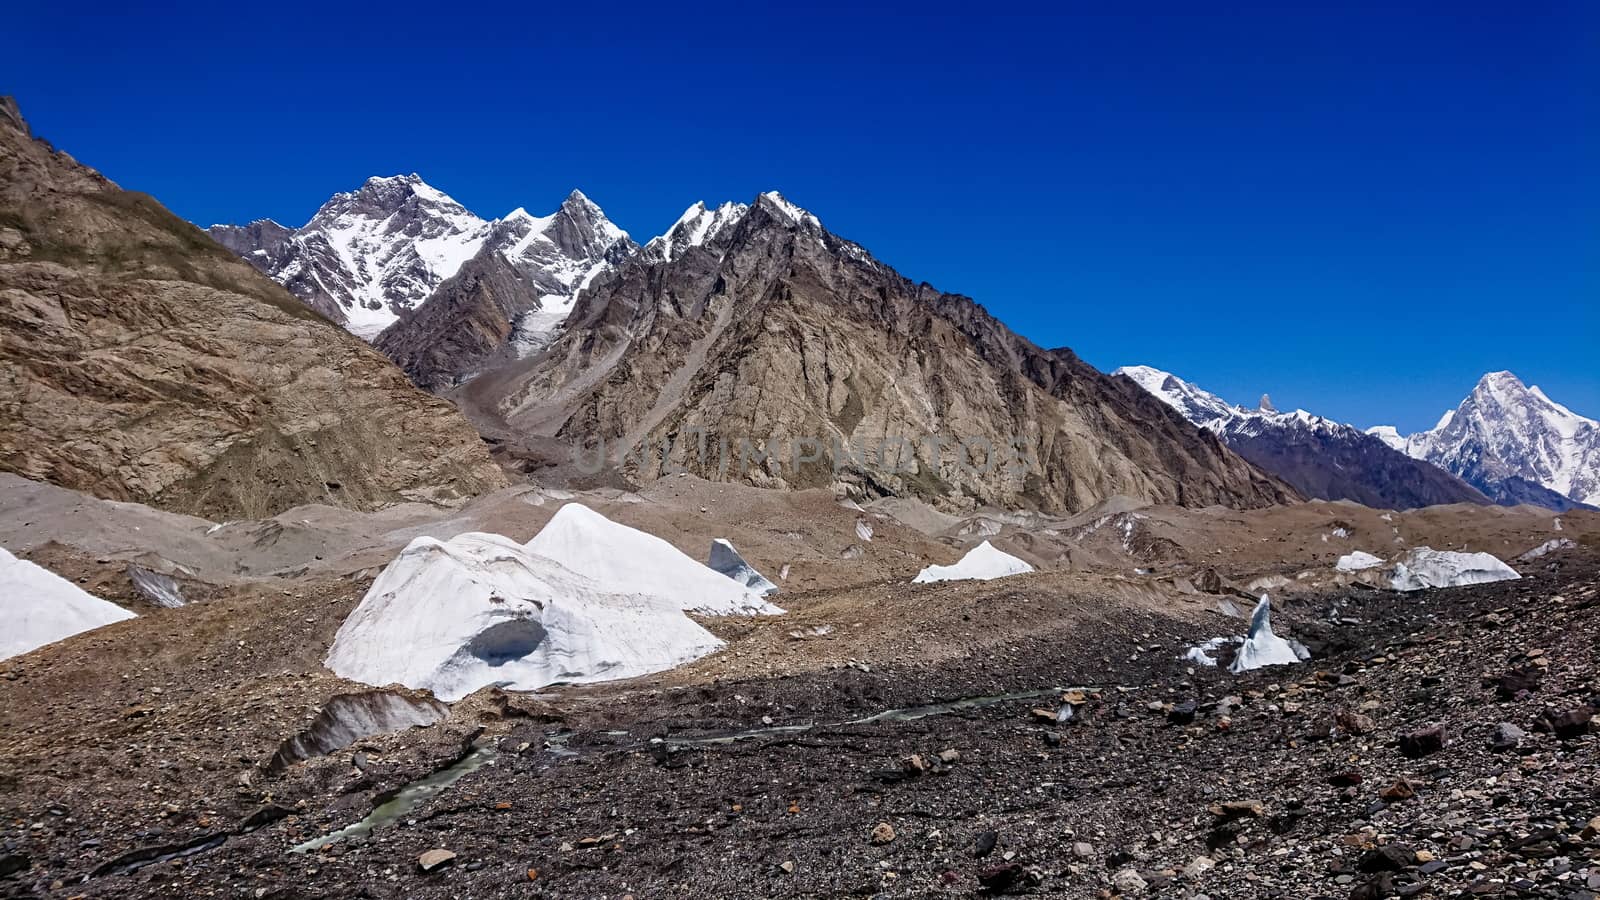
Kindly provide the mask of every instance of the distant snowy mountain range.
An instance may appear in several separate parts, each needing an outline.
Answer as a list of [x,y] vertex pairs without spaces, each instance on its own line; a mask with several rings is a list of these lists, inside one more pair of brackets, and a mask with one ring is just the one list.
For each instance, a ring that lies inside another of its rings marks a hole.
[[1200,427],[1212,431],[1241,456],[1287,482],[1309,498],[1352,500],[1371,507],[1405,509],[1445,503],[1488,503],[1490,499],[1455,476],[1427,462],[1413,459],[1354,427],[1300,410],[1279,413],[1264,395],[1259,409],[1239,407],[1170,373],[1146,366],[1130,366],[1117,369],[1113,374],[1126,376]]
[[[213,224],[207,233],[307,303],[392,358],[420,386],[435,391],[450,389],[494,366],[529,357],[551,343],[570,315],[578,291],[635,256],[648,263],[665,263],[721,237],[750,213],[751,204],[727,202],[713,208],[697,201],[664,233],[640,247],[580,191],[574,190],[553,214],[536,218],[521,207],[496,220],[481,219],[452,198],[413,175],[369,178],[357,191],[335,194],[303,227],[292,229],[266,218],[244,225]],[[820,220],[772,191],[762,195],[772,208],[799,225],[821,232]],[[866,252],[854,247],[851,255],[864,259]]]
[[[651,267],[671,264],[696,248],[720,249],[758,205],[801,230],[830,238],[842,256],[877,266],[863,248],[828,235],[816,217],[771,191],[747,203],[694,204],[664,233],[639,246],[580,191],[573,191],[551,215],[536,217],[519,208],[494,221],[483,219],[414,174],[370,179],[357,190],[334,195],[299,229],[267,220],[208,228],[214,238],[319,311],[393,358],[417,384],[435,392],[453,388],[492,368],[532,356],[557,340],[584,288],[621,270],[632,259]],[[1392,426],[1362,430],[1300,410],[1279,413],[1265,396],[1256,410],[1237,406],[1169,373],[1142,365],[1116,370],[1248,459],[1311,497],[1354,500],[1370,506],[1404,508],[1444,503],[1532,503],[1553,508],[1600,504],[1600,425],[1561,406],[1507,372],[1487,374],[1468,398],[1431,430],[1402,438]]]
[[1501,504],[1528,502],[1560,508],[1545,493],[1553,492],[1572,504],[1600,506],[1600,422],[1575,413],[1546,396],[1538,386],[1528,387],[1510,371],[1487,373],[1456,409],[1446,412],[1433,429],[1402,437],[1393,426],[1375,426],[1368,433],[1415,458],[1427,460],[1454,472]]
[[1538,388],[1526,388],[1509,371],[1485,375],[1474,392],[1432,430],[1403,439],[1393,427],[1381,426],[1364,431],[1302,410],[1278,412],[1266,397],[1256,410],[1234,405],[1170,373],[1146,366],[1128,366],[1115,370],[1171,406],[1190,421],[1217,434],[1238,453],[1314,498],[1354,500],[1370,506],[1404,508],[1450,502],[1528,503],[1560,510],[1599,502],[1600,458],[1596,424],[1549,400]]
[[571,296],[609,264],[619,246],[634,249],[626,233],[607,219],[599,207],[575,190],[554,213],[538,218],[519,208],[494,221],[483,220],[415,174],[370,178],[359,190],[333,195],[303,227],[292,229],[267,219],[241,226],[216,224],[207,229],[211,236],[313,307],[369,341],[424,302],[471,259],[485,252],[498,254],[532,280],[537,297],[548,305],[570,305]]

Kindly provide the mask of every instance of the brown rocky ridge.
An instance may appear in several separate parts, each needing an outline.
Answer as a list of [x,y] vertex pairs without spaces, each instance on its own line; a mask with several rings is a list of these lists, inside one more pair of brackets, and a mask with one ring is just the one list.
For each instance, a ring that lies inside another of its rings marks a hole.
[[1296,499],[1295,491],[1250,465],[1142,391],[1099,372],[1066,350],[1046,351],[1012,332],[971,299],[911,282],[774,193],[765,195],[695,243],[664,254],[649,247],[581,292],[561,334],[539,355],[492,369],[450,393],[482,430],[515,454],[558,465],[571,463],[574,447],[601,455],[629,480],[647,482],[673,470],[774,488],[830,487],[860,499],[891,495],[921,497],[958,510],[986,504],[1072,513],[1117,494],[1156,503],[1257,507]]
[[477,437],[451,406],[414,389],[387,360],[310,309],[146,195],[127,191],[31,135],[12,98],[0,100],[0,469],[115,499],[143,501],[169,509],[226,517],[269,515],[309,500],[364,509],[403,499],[446,500],[477,494],[506,482]]

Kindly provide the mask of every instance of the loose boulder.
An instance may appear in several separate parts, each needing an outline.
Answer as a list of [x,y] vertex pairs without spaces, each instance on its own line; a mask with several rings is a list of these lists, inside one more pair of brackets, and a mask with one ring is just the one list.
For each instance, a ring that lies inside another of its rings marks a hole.
[[285,740],[263,767],[270,772],[281,771],[296,762],[334,752],[369,737],[437,723],[448,715],[449,706],[427,697],[412,697],[401,693],[375,690],[336,695],[329,700],[305,730]]

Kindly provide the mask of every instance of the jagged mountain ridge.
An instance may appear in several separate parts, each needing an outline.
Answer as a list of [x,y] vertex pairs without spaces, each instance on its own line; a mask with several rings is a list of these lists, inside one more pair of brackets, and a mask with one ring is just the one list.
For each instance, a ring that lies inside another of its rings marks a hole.
[[1391,426],[1377,426],[1368,432],[1415,458],[1428,460],[1454,473],[1503,504],[1529,502],[1560,509],[1575,505],[1600,506],[1600,422],[1577,414],[1546,396],[1540,388],[1527,386],[1510,371],[1487,372],[1457,408],[1446,413],[1433,429],[1403,437]]
[[[488,434],[509,443],[551,440],[568,447],[607,442],[607,457],[633,479],[650,480],[678,466],[699,474],[771,487],[834,487],[857,495],[908,494],[956,506],[983,504],[1076,511],[1118,493],[1156,502],[1257,506],[1294,498],[1294,491],[1250,466],[1144,393],[1094,370],[1067,351],[1045,351],[1011,332],[970,299],[913,283],[871,257],[865,249],[826,230],[816,217],[770,191],[747,206],[692,207],[672,230],[580,294],[562,335],[535,357],[488,371],[451,393]],[[973,473],[932,446],[896,447],[897,460],[851,459],[831,446],[793,455],[782,440],[809,437],[825,444],[925,436],[985,438],[1000,448],[1014,435],[1030,449],[1037,464],[1029,471]],[[692,436],[703,428],[719,453],[703,453],[680,440],[668,456],[623,457],[621,447],[658,447]],[[740,438],[778,458],[743,460],[736,455]]]
[[566,298],[612,254],[614,246],[629,239],[589,199],[575,190],[551,216],[535,217],[520,208],[500,219],[487,222],[415,175],[370,178],[356,191],[334,194],[302,228],[291,229],[266,219],[243,226],[214,225],[207,230],[214,238],[310,305],[368,341],[424,303],[443,283],[483,251],[499,252],[533,283],[535,305],[548,295]]
[[1356,428],[1299,410],[1278,413],[1265,395],[1260,409],[1238,407],[1168,372],[1146,366],[1124,366],[1112,374],[1124,376],[1195,424],[1214,432],[1237,453],[1315,499],[1351,500],[1371,507],[1403,509],[1446,503],[1488,503],[1490,498],[1454,475],[1425,461],[1415,460]]
[[504,485],[505,478],[456,409],[415,389],[389,362],[143,194],[128,192],[32,136],[11,97],[0,108],[0,470],[111,498],[221,518],[267,516],[309,501],[366,509],[405,499],[445,501]]
[[553,215],[536,219],[520,209],[495,223],[479,252],[416,309],[406,311],[374,340],[374,346],[395,361],[418,385],[434,392],[458,384],[493,363],[526,357],[549,343],[571,309],[574,295],[599,274],[629,258],[639,248],[582,193],[574,190]]

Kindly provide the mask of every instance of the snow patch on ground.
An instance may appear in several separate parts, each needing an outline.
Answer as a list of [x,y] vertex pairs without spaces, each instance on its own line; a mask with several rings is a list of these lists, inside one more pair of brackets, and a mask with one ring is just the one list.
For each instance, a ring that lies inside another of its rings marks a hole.
[[1336,569],[1343,572],[1360,571],[1380,566],[1384,563],[1383,559],[1373,554],[1358,550],[1340,557],[1336,564]]
[[1212,654],[1225,645],[1239,642],[1240,638],[1216,637],[1197,645],[1190,647],[1181,658],[1206,667],[1214,667],[1218,665],[1218,661]]
[[1545,542],[1517,557],[1518,561],[1530,561],[1541,557],[1558,550],[1568,549],[1576,547],[1576,543],[1571,538],[1556,538]]
[[1398,591],[1411,591],[1434,588],[1470,585],[1517,579],[1521,577],[1517,572],[1495,556],[1486,552],[1472,553],[1433,550],[1427,547],[1419,547],[1409,551],[1398,560],[1390,574],[1390,587]]
[[964,555],[956,564],[949,566],[931,566],[924,569],[914,578],[912,583],[927,583],[951,580],[990,580],[1034,571],[1034,567],[1021,559],[994,548],[988,541],[984,541]]
[[135,617],[134,613],[90,594],[58,575],[31,562],[19,559],[0,547],[0,615],[6,624],[0,635],[0,661],[102,626]]

